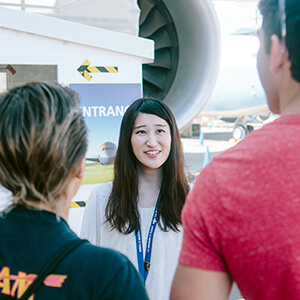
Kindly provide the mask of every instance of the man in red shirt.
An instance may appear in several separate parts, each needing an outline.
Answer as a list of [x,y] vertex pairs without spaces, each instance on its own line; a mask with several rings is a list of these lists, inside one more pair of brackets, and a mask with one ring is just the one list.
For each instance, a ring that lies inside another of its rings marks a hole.
[[259,31],[260,47],[257,59],[258,70],[271,111],[282,116],[273,122],[252,133],[234,147],[214,158],[199,175],[183,209],[182,216],[184,234],[179,263],[174,279],[171,295],[171,300],[188,299],[228,299],[233,281],[235,281],[245,299],[264,300],[300,299],[300,167],[300,58],[299,54],[300,44],[300,0],[262,0],[259,5],[263,18],[263,25]]

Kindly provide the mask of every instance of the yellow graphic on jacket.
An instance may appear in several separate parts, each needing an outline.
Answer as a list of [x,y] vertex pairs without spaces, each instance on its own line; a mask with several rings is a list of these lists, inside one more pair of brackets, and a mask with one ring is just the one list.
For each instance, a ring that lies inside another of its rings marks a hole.
[[[0,273],[0,290],[2,294],[8,295],[12,297],[17,297],[18,300],[37,277],[37,274],[27,274],[19,270],[18,275],[14,275],[10,274],[10,268],[5,266],[4,266]],[[50,274],[43,281],[44,285],[52,287],[61,287],[67,277],[66,275],[58,275]],[[28,300],[34,300],[34,295],[33,294]]]

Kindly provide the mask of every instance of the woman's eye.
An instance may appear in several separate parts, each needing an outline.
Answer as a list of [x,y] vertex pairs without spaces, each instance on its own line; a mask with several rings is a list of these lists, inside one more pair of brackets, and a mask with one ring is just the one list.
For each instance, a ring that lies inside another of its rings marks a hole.
[[162,129],[159,129],[158,128],[157,133],[163,133],[166,132]]
[[140,130],[135,133],[137,134],[145,134],[145,131],[144,130]]

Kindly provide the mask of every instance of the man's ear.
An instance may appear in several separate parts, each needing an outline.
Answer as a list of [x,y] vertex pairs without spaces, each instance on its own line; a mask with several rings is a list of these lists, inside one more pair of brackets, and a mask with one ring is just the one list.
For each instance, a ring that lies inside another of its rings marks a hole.
[[85,169],[85,165],[86,161],[85,158],[83,158],[80,164],[80,167],[77,173],[76,172],[76,176],[78,179],[82,179],[84,174]]
[[287,54],[287,49],[286,51],[284,42],[280,41],[279,37],[277,35],[273,34],[271,37],[271,41],[270,58],[270,69],[271,73],[277,73],[282,67]]

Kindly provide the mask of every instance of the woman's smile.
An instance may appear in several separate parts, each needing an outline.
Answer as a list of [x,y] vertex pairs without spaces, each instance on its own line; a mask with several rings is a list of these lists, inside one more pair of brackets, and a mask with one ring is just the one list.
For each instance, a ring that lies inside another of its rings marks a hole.
[[135,121],[131,138],[131,142],[133,151],[137,159],[144,167],[152,169],[156,169],[160,167],[164,164],[168,157],[170,152],[171,144],[171,137],[170,128],[167,122],[163,119],[153,114],[139,113]]

